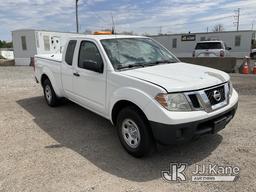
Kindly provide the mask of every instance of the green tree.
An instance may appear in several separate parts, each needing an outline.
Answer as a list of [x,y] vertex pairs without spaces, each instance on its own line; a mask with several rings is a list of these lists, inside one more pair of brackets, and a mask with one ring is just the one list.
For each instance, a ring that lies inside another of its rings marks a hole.
[[3,40],[0,40],[0,48],[12,48],[13,46],[12,42],[7,42]]

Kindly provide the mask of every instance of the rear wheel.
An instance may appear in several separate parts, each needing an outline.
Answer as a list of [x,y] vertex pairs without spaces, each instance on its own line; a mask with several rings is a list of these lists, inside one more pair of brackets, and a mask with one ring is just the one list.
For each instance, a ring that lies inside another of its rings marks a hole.
[[122,145],[128,153],[135,157],[142,157],[148,155],[154,148],[155,144],[146,119],[143,116],[135,107],[127,107],[120,111],[118,115],[117,120],[117,128],[120,141]]
[[53,88],[52,87],[51,83],[49,79],[45,79],[47,80],[44,80],[43,84],[44,94],[45,99],[48,105],[52,107],[56,106],[58,103],[58,97],[57,97],[55,92]]

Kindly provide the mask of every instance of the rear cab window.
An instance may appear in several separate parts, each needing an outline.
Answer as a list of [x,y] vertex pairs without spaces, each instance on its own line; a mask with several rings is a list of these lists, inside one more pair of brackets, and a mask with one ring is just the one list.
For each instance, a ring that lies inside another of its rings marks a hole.
[[209,49],[221,49],[223,48],[221,42],[206,42],[204,43],[197,43],[196,47],[195,48],[196,50]]
[[74,51],[76,46],[77,41],[75,40],[70,40],[68,44],[65,56],[65,62],[69,65],[71,66],[73,62]]

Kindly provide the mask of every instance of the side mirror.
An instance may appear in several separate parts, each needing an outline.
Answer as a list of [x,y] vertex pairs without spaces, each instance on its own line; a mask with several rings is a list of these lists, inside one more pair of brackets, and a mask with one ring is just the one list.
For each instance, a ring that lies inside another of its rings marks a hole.
[[84,60],[83,63],[83,68],[89,70],[100,73],[103,73],[103,65],[102,63],[98,63],[94,61],[90,60]]
[[230,47],[225,48],[228,50],[229,50],[233,49]]

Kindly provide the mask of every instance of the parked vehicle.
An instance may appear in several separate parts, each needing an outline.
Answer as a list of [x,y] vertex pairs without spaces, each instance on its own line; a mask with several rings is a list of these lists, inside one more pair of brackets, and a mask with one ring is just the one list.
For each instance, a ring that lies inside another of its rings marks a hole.
[[256,49],[252,49],[250,56],[252,59],[256,59]]
[[224,72],[210,68],[180,62],[175,56],[162,46],[151,39],[146,37],[113,35],[92,35],[88,36],[71,38],[66,45],[63,55],[35,55],[35,76],[37,80],[43,86],[45,99],[49,106],[56,106],[60,97],[64,97],[94,112],[111,121],[117,129],[119,138],[126,151],[136,157],[141,157],[150,153],[154,147],[156,142],[163,144],[170,144],[188,141],[197,136],[216,133],[225,127],[235,115],[238,102],[238,95],[232,86],[229,75]]
[[192,56],[195,57],[226,57],[230,55],[229,50],[231,50],[231,48],[226,46],[226,44],[222,41],[201,41],[196,44],[195,49],[193,52]]

